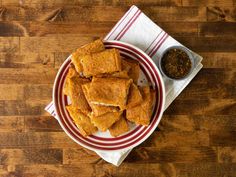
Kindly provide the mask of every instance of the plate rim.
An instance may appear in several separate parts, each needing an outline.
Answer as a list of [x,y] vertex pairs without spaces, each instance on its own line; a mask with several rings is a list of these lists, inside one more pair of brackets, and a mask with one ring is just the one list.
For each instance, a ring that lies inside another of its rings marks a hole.
[[[127,147],[115,150],[103,150],[94,148],[80,142],[73,137],[68,131],[66,127],[64,127],[63,122],[62,124],[61,119],[57,111],[57,108],[56,103],[55,106],[55,111],[58,116],[58,121],[61,127],[66,134],[74,141],[78,144],[90,150],[96,151],[99,152],[112,152],[124,150],[128,150],[133,148],[139,145],[149,137],[155,130],[162,118],[162,114],[163,115],[166,98],[165,87],[164,83],[163,78],[157,66],[154,62],[147,54],[137,47],[131,44],[124,42],[113,40],[103,40],[104,43],[109,43],[109,42],[113,44],[120,44],[125,46],[129,46],[129,47],[134,49],[141,53],[143,55],[144,55],[153,66],[155,70],[159,76],[160,80],[160,86],[158,87],[162,87],[162,102],[160,106],[161,107],[160,112],[160,113],[158,116],[157,120],[154,125],[152,129],[143,137],[139,140],[133,144]],[[53,88],[53,102],[55,103],[56,97],[57,93],[56,92],[56,86],[57,80],[61,79],[59,77],[59,76],[62,71],[63,67],[67,64],[67,61],[71,59],[72,55],[69,55],[60,67],[55,78]]]

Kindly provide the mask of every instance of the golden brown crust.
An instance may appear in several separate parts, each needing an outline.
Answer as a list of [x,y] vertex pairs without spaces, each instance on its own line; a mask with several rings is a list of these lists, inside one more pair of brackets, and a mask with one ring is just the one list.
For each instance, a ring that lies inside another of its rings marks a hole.
[[70,67],[67,74],[65,81],[65,86],[64,84],[63,92],[65,95],[69,95],[69,79],[74,76],[77,75],[78,75],[78,74],[75,69],[75,66],[71,63]]
[[132,78],[134,83],[137,84],[138,78],[139,80],[140,68],[139,63],[137,61],[126,59],[122,59],[122,65],[123,67],[128,69],[130,67],[129,71],[128,73],[130,78]]
[[117,112],[119,109],[117,107],[111,106],[106,106],[94,104],[91,103],[90,106],[92,110],[92,114],[96,115],[94,116],[99,116],[109,112]]
[[129,71],[131,68],[130,64],[126,61],[124,57],[121,57],[121,66],[122,70],[124,70]]
[[130,108],[126,110],[126,117],[129,121],[134,122],[137,124],[144,125],[146,126],[149,125],[151,117],[153,104],[154,102],[154,92],[150,91],[150,87],[148,86],[142,88],[143,97],[143,101],[140,105]]
[[127,104],[127,108],[131,108],[138,105],[139,104],[143,101],[142,96],[137,86],[137,84],[136,86],[133,82],[130,87],[128,98]]
[[91,115],[92,114],[95,116],[99,116],[109,112],[117,112],[119,109],[117,107],[111,106],[107,106],[95,104],[91,103],[90,99],[89,98],[88,92],[89,84],[84,84],[83,86],[82,84],[82,89],[87,100],[92,110],[92,111]]
[[122,111],[118,111],[120,112],[113,112],[104,114],[100,116],[97,116],[91,115],[91,122],[97,127],[98,127],[99,130],[104,131],[108,130],[115,122],[119,120],[121,115],[122,115]]
[[[149,85],[140,89],[138,88],[137,83],[139,77],[140,71],[139,63],[137,61],[121,58],[120,54],[118,49],[111,49],[105,50],[102,40],[97,40],[80,48],[72,54],[72,63],[68,73],[66,79],[63,91],[66,95],[70,96],[72,104],[66,107],[69,113],[83,136],[87,136],[97,131],[98,128],[101,131],[109,130],[111,135],[116,137],[130,130],[127,119],[140,125],[149,125],[154,101],[154,92],[150,90]],[[124,117],[123,110],[126,110],[126,118]]]
[[83,68],[83,75],[86,77],[95,76],[100,74],[116,72],[121,70],[120,55],[119,50],[115,49],[109,49],[101,52],[93,53],[86,55],[82,56],[80,60]]
[[71,117],[80,131],[83,136],[87,136],[92,134],[96,132],[97,130],[97,128],[91,123],[91,119],[86,115],[84,114],[75,107],[74,107],[71,105],[70,105],[66,107]]
[[72,103],[73,106],[81,110],[82,112],[87,113],[91,111],[91,109],[84,95],[84,93],[82,89],[82,85],[86,83],[89,83],[90,81],[89,79],[83,78],[76,76],[75,76],[69,79],[69,95],[71,99]]
[[130,85],[133,81],[129,79],[111,78],[96,78],[94,77],[91,83],[84,86],[87,91],[88,99],[88,101],[92,103],[97,104],[108,106],[116,106],[121,107],[119,108],[123,110],[125,108],[127,101],[127,97]]
[[116,137],[128,131],[129,131],[129,127],[127,122],[125,118],[124,119],[123,114],[120,119],[112,125],[109,129],[109,131],[112,136]]
[[80,60],[81,62],[81,57],[84,55],[90,54],[91,53],[100,52],[104,50],[105,50],[104,44],[103,43],[101,39],[99,39],[91,43],[85,45],[77,49],[72,55],[72,61],[74,64],[76,69],[79,73],[83,71],[83,70]]

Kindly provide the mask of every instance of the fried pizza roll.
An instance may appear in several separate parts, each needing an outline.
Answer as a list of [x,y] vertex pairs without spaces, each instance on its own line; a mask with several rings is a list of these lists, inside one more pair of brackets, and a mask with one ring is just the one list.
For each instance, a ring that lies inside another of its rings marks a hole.
[[140,125],[145,125],[145,126],[149,125],[151,117],[153,104],[154,104],[154,91],[151,91],[149,86],[147,86],[142,88],[143,98],[143,102],[140,104],[134,107],[130,108],[126,110],[126,118],[130,121]]
[[125,118],[122,116],[120,116],[122,117],[109,128],[109,131],[112,136],[116,137],[128,131],[129,131],[129,127],[127,122]]
[[91,83],[87,84],[85,84],[81,87],[87,92],[87,98],[89,102],[100,105],[111,106],[117,106],[122,110],[126,107],[128,92],[129,94],[129,88],[133,80],[129,79],[111,78],[96,78],[94,77]]
[[92,114],[95,116],[100,116],[107,113],[111,112],[115,112],[119,111],[118,107],[111,106],[107,106],[99,105],[91,103],[92,104],[89,104],[92,110]]
[[87,136],[92,134],[96,132],[97,130],[97,129],[91,122],[91,121],[90,117],[89,117],[83,113],[78,109],[75,107],[71,105],[67,106],[66,108],[68,111],[71,117],[78,128],[79,128],[80,132],[83,136]]
[[107,106],[95,104],[90,102],[89,100],[88,89],[89,85],[88,84],[84,84],[86,85],[82,86],[83,91],[86,98],[92,110],[92,113],[91,114],[95,116],[99,116],[109,112],[117,112],[119,110],[118,107],[111,106]]
[[81,110],[82,112],[87,113],[91,111],[91,109],[84,95],[84,93],[82,89],[82,85],[90,82],[90,80],[86,78],[82,78],[78,76],[75,76],[69,79],[69,95],[71,99],[72,103],[73,106]]
[[84,55],[90,54],[91,53],[100,52],[104,50],[105,50],[104,44],[103,43],[101,39],[97,39],[99,40],[95,40],[95,41],[85,45],[77,49],[72,55],[72,61],[74,64],[77,72],[81,73],[83,70],[82,66],[80,60],[81,62],[81,57]]
[[133,82],[130,87],[128,98],[127,103],[127,108],[131,108],[138,105],[139,104],[143,101],[142,96],[137,86],[137,84],[136,86]]
[[66,95],[69,95],[69,79],[74,76],[78,74],[75,69],[75,67],[72,63],[69,69],[65,80],[65,84],[63,89],[63,93]]
[[121,71],[121,63],[119,50],[115,49],[109,49],[101,52],[93,53],[86,55],[82,56],[80,60],[83,68],[83,75],[86,77],[95,76],[100,74],[109,73],[120,71]]
[[91,121],[99,130],[104,131],[108,130],[115,122],[119,120],[123,112],[121,111],[117,111],[119,112],[113,112],[104,114],[100,116],[98,116],[90,115]]
[[139,80],[140,68],[139,63],[137,61],[125,59],[122,59],[121,61],[122,65],[122,69],[123,68],[129,69],[129,72],[128,73],[130,78],[132,78],[134,83],[137,84],[138,78]]

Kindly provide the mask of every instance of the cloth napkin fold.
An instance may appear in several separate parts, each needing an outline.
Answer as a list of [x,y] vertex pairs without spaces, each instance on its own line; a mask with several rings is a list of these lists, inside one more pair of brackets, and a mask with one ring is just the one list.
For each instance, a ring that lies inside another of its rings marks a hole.
[[[182,45],[177,41],[169,35],[152,21],[143,13],[137,7],[133,5],[126,13],[118,22],[103,40],[117,40],[129,43],[134,45],[138,47],[150,56],[155,63],[157,64],[160,57],[163,51],[167,48],[174,45]],[[176,98],[195,76],[203,66],[201,63],[202,57],[195,53],[191,51],[195,59],[194,68],[193,72],[186,79],[179,81],[174,81],[164,78],[165,87],[166,93],[166,98],[165,109],[170,105],[172,101]],[[128,150],[123,150],[116,152],[104,152],[96,151],[97,154],[106,161],[115,165],[118,167],[131,151],[132,149]],[[57,118],[53,101],[44,109],[47,111],[53,116]]]

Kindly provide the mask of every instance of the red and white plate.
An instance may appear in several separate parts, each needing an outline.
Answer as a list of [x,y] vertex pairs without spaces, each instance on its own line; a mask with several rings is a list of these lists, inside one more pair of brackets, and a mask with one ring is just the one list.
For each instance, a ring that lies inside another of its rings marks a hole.
[[140,77],[137,85],[146,85],[148,82],[156,92],[155,104],[153,108],[153,112],[151,122],[149,126],[138,126],[132,123],[129,124],[130,128],[130,131],[120,136],[116,137],[110,136],[109,132],[102,132],[98,131],[96,134],[86,137],[82,136],[79,130],[74,123],[72,119],[69,115],[65,107],[70,103],[69,98],[63,94],[63,89],[67,72],[71,62],[71,55],[67,58],[59,70],[54,83],[53,94],[53,99],[58,117],[58,121],[63,129],[68,135],[72,139],[79,144],[91,150],[102,151],[116,151],[121,150],[130,149],[138,145],[148,138],[158,125],[161,119],[164,108],[165,100],[165,90],[163,81],[160,73],[154,62],[152,61],[150,57],[141,50],[134,46],[123,42],[115,41],[104,41],[105,48],[116,48],[120,50],[121,55],[127,58],[133,59],[139,62],[141,70]]

